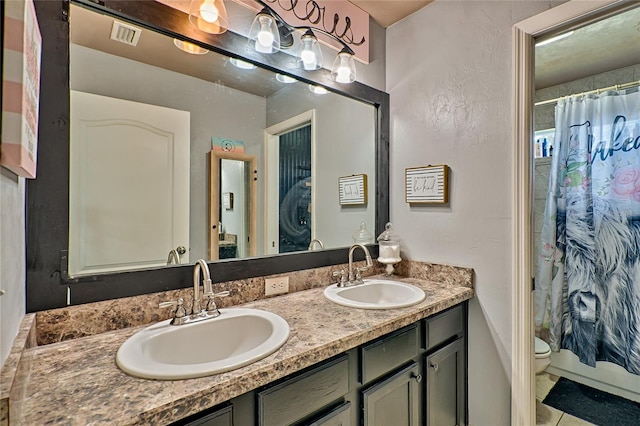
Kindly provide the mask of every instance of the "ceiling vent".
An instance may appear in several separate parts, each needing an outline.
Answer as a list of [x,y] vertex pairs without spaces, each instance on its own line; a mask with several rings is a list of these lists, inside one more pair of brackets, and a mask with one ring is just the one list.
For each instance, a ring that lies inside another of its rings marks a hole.
[[142,30],[138,28],[131,25],[116,21],[114,21],[113,24],[110,39],[132,46],[136,46],[139,40]]

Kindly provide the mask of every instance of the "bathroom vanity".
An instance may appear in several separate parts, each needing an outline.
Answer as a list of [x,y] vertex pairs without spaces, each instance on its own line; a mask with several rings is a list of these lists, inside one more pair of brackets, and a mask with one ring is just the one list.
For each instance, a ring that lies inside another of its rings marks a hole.
[[228,402],[175,423],[177,425],[210,425],[214,426],[253,425],[275,426],[297,424],[320,426],[337,425],[418,425],[425,424],[430,426],[466,424],[466,341],[467,307],[466,302],[395,331],[294,374],[233,399]]
[[[312,424],[321,425],[391,424],[420,424],[435,425],[464,423],[466,408],[466,352],[467,302],[474,294],[469,271],[469,282],[446,278],[439,282],[416,278],[400,278],[425,290],[426,300],[407,309],[367,310],[342,306],[323,298],[323,286],[239,305],[243,307],[270,311],[284,318],[291,327],[289,339],[278,351],[263,359],[236,370],[195,379],[165,381],[140,379],[125,374],[116,366],[115,355],[121,344],[146,325],[130,327],[26,349],[22,351],[10,399],[10,424],[171,424],[254,425]],[[132,301],[103,302],[113,312],[115,304]],[[87,309],[94,316],[97,307],[88,305]],[[61,317],[69,314],[57,311],[52,313]],[[96,315],[105,320],[105,311]],[[199,342],[193,342],[194,351]]]

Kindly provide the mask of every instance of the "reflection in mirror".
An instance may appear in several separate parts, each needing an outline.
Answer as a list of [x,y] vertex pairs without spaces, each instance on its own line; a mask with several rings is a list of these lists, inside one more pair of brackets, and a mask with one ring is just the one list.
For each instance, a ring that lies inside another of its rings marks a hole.
[[210,191],[210,243],[209,256],[210,260],[241,258],[255,256],[256,252],[256,219],[257,197],[256,189],[258,172],[256,157],[246,154],[212,150],[210,160],[211,168]]
[[[351,236],[364,221],[369,229],[375,229],[376,197],[370,197],[367,205],[341,206],[338,201],[338,177],[366,173],[370,193],[376,193],[376,107],[333,93],[315,94],[306,83],[259,68],[243,69],[233,66],[229,58],[214,52],[191,54],[177,48],[174,39],[146,29],[134,28],[140,35],[135,46],[109,38],[117,19],[71,4],[70,17],[70,89],[81,96],[91,97],[98,112],[114,102],[127,102],[142,108],[140,121],[117,107],[117,113],[83,119],[74,93],[71,104],[72,138],[69,250],[70,276],[167,265],[168,254],[178,246],[186,247],[180,263],[199,258],[220,259],[220,246],[236,244],[234,258],[306,250],[313,239],[321,240],[325,248],[345,247],[353,243]],[[246,225],[256,233],[247,246],[238,244],[238,235],[224,217],[232,194],[234,206],[243,205],[244,196],[218,188],[217,206],[211,206],[210,152],[214,149],[255,156],[256,168],[255,221]],[[154,108],[172,111],[188,123],[180,132],[163,120],[159,123],[147,122]],[[299,132],[304,127],[309,143],[285,143],[288,134]],[[175,169],[186,162],[188,171]],[[300,153],[293,147],[305,145]],[[188,146],[186,156],[179,148]],[[219,219],[211,224],[215,211]]]

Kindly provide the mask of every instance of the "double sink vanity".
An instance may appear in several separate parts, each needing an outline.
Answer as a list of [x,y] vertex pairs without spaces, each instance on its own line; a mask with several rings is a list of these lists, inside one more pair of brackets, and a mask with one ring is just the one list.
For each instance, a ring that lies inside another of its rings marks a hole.
[[[272,298],[264,298],[230,307],[243,285],[237,281],[217,284],[215,288],[230,291],[231,297],[218,299],[220,316],[191,324],[169,325],[171,318],[154,324],[131,326],[22,350],[10,394],[10,424],[190,424],[232,425],[337,424],[390,424],[423,424],[464,423],[466,402],[466,301],[473,297],[472,270],[413,262],[405,262],[391,282],[383,275],[364,277],[364,283],[342,288],[342,296],[334,284],[327,287],[333,267],[299,272],[290,276],[292,288],[297,288],[296,281],[305,281],[307,289]],[[44,332],[52,323],[79,320],[84,314],[109,320],[115,300],[35,314],[48,324],[33,324],[31,333],[52,337],[53,331]],[[161,359],[147,359],[142,365],[153,371],[153,362],[167,364],[150,373],[122,372],[118,351],[130,344],[139,350],[138,355],[150,357],[161,353]],[[162,372],[232,360],[232,364],[209,371],[162,377]],[[120,298],[118,305],[144,305],[143,299],[167,298],[168,294]],[[353,303],[388,304],[384,309],[366,309],[344,305]],[[145,339],[146,335],[164,328],[166,337]],[[406,297],[425,294],[410,306],[394,308],[406,304]],[[352,296],[343,292],[357,288],[361,291]],[[406,294],[395,301],[386,295]],[[152,345],[140,352],[146,342]],[[189,298],[190,288],[182,294]]]

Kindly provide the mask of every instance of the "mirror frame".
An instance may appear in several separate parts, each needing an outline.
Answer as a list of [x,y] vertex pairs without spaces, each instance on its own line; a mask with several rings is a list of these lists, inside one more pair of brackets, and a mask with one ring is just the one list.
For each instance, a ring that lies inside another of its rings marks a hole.
[[[214,260],[213,255],[219,251],[219,240],[215,235],[219,233],[218,224],[221,220],[219,211],[221,203],[221,193],[219,189],[221,178],[222,165],[220,160],[232,160],[244,162],[250,171],[249,182],[246,182],[246,187],[249,192],[249,206],[248,210],[249,220],[249,256],[256,256],[257,210],[257,177],[251,177],[258,174],[257,160],[256,156],[243,153],[239,153],[211,150],[209,155],[210,159],[209,184],[209,203],[208,250],[209,261],[219,261],[219,253]],[[243,200],[235,200],[239,203]]]
[[[66,270],[69,236],[69,144],[70,122],[69,81],[69,0],[34,1],[42,38],[41,77],[37,179],[27,180],[26,201],[26,311],[31,312],[79,304],[184,288],[192,286],[192,264],[178,265],[144,270],[116,272],[70,279]],[[376,137],[376,183],[375,194],[376,206],[375,227],[376,235],[383,231],[389,217],[389,95],[359,82],[343,85],[332,81],[328,70],[309,72],[285,67],[295,58],[281,52],[269,56],[245,51],[246,38],[228,31],[221,35],[211,35],[198,31],[189,25],[186,14],[156,1],[142,0],[74,0],[74,4],[129,21],[172,37],[187,39],[213,51],[250,62],[274,72],[285,72],[304,82],[321,85],[336,93],[373,105],[377,110]],[[213,283],[236,280],[346,263],[349,247],[309,252],[301,252],[235,260],[216,261],[211,268]],[[377,245],[371,244],[371,254],[377,257]],[[357,259],[363,258],[358,251]]]

